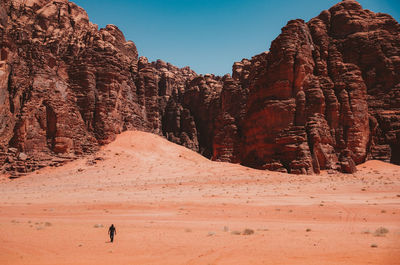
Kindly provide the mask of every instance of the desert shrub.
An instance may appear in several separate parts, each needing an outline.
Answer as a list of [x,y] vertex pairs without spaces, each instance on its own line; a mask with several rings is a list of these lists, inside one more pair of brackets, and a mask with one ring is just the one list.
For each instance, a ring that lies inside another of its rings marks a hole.
[[386,234],[390,231],[386,228],[384,227],[381,227],[377,228],[374,234],[376,236],[385,236],[385,234]]
[[250,235],[254,234],[254,230],[250,229],[246,229],[241,233],[244,235]]

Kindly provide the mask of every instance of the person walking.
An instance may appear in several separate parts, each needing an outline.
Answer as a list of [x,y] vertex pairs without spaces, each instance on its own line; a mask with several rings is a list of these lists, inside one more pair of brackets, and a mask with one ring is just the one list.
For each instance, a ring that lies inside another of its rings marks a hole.
[[112,243],[114,239],[114,233],[116,236],[116,229],[114,225],[112,224],[109,228],[108,233],[110,237],[110,242]]

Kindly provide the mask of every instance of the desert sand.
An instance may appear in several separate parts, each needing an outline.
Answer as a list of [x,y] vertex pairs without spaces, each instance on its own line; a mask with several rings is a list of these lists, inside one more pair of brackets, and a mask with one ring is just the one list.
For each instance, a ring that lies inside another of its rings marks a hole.
[[[0,264],[7,265],[59,265],[74,264],[78,265],[129,264],[324,264],[377,264],[400,264],[400,167],[378,161],[369,161],[359,167],[356,174],[344,174],[325,172],[319,175],[301,176],[251,169],[238,165],[210,161],[198,154],[155,135],[142,132],[125,132],[117,137],[116,141],[104,147],[95,155],[77,160],[59,168],[46,168],[13,181],[4,176],[0,176]],[[113,244],[109,242],[107,231],[112,222],[118,231]]]

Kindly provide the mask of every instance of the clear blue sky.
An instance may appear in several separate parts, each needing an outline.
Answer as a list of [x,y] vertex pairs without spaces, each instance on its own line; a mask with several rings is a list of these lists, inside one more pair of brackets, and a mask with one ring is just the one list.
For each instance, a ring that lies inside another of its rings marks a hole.
[[[279,35],[281,29],[289,20],[299,18],[307,21],[316,16],[323,10],[328,9],[341,0],[71,0],[87,11],[91,21],[103,27],[108,24],[113,24],[119,27],[125,35],[126,39],[134,41],[137,47],[140,56],[145,56],[152,60],[161,59],[181,67],[188,65],[199,74],[212,73],[220,75],[231,72],[231,68],[234,61],[239,61],[243,58],[248,58],[269,49],[271,41]],[[400,0],[358,0],[365,8],[377,12],[388,13],[400,22]]]

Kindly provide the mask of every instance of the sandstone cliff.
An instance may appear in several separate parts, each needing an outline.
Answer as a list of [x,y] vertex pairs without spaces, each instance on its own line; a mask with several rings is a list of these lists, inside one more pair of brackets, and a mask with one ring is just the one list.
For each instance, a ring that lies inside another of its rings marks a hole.
[[293,173],[318,172],[322,169],[337,169],[347,172],[354,172],[354,164],[362,163],[367,159],[380,159],[397,163],[399,158],[400,128],[399,96],[400,80],[400,26],[391,16],[364,10],[356,1],[343,1],[329,9],[307,23],[301,20],[290,21],[282,30],[281,35],[273,41],[262,70],[253,77],[249,88],[250,94],[247,103],[246,123],[242,125],[244,134],[242,157],[246,164],[258,167],[286,171]]
[[0,163],[5,171],[24,173],[49,165],[58,165],[84,154],[95,152],[101,144],[112,141],[117,134],[125,130],[136,129],[163,135],[169,140],[187,147],[215,160],[238,163],[262,169],[277,170],[292,173],[317,173],[323,169],[353,172],[356,165],[368,159],[379,159],[400,165],[400,26],[391,16],[365,10],[355,1],[343,1],[306,23],[301,20],[291,20],[273,42],[269,51],[234,64],[232,76],[198,75],[188,67],[179,68],[162,61],[150,62],[144,57],[139,57],[134,42],[126,41],[122,32],[115,26],[109,25],[102,29],[91,23],[83,9],[66,0],[3,0],[0,4]]

